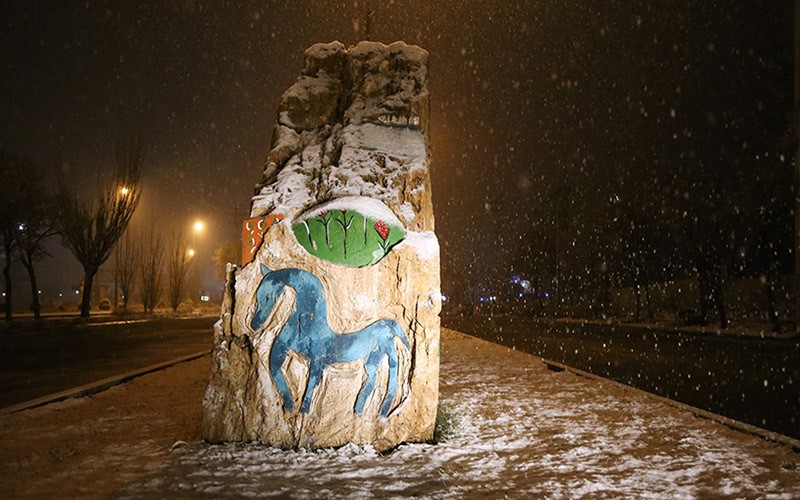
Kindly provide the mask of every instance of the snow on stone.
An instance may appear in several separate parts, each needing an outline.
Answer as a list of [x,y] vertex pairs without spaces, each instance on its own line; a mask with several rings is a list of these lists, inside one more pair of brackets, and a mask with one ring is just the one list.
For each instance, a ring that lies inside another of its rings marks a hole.
[[401,222],[385,204],[373,198],[357,196],[338,198],[322,204],[299,216],[294,220],[299,221],[304,221],[317,216],[324,212],[332,210],[351,210],[357,212],[366,217],[375,220],[381,220],[390,225],[402,226]]
[[404,220],[409,221],[413,221],[416,216],[415,211],[412,205],[408,202],[404,202],[400,207],[400,212]]
[[441,303],[442,295],[439,289],[433,289],[435,290],[430,290],[424,298],[424,299],[417,303],[424,307],[438,307]]
[[[427,95],[427,89],[424,84],[427,80],[427,72],[428,52],[416,46],[408,45],[403,42],[396,42],[386,46],[376,42],[360,42],[358,45],[349,49],[349,56],[361,66],[368,68],[377,68],[389,58],[404,69],[401,81],[393,80],[386,71],[373,71],[366,74],[361,90],[345,113],[345,117],[352,123],[359,123],[366,118],[378,116],[382,113],[404,109],[411,102],[416,100],[422,95]],[[379,91],[385,89],[392,86],[393,94],[377,99],[371,98],[372,95],[383,94]]]
[[277,174],[279,182],[262,188],[260,194],[253,199],[252,210],[255,214],[258,209],[263,208],[265,213],[273,212],[283,214],[290,218],[301,208],[306,206],[312,202],[312,187],[314,183],[315,173],[313,166],[302,163],[299,158],[294,158]]
[[[350,49],[351,56],[361,59],[369,59],[385,51],[401,54],[404,60],[417,62],[422,65],[426,65],[429,55],[427,51],[416,45],[409,45],[402,41],[398,41],[386,46],[379,42],[365,41]],[[326,44],[317,44],[311,48],[316,48],[319,45],[328,45]]]
[[407,245],[413,247],[418,256],[426,260],[437,258],[439,255],[439,245],[437,237],[433,231],[412,231],[407,233],[403,241],[402,241],[397,245]]
[[[328,44],[317,44],[305,51],[306,66],[301,77],[283,94],[279,108],[279,123],[273,132],[272,147],[251,205],[251,217],[257,217],[278,212],[290,219],[311,208],[316,201],[353,196],[368,196],[382,200],[407,227],[412,230],[432,228],[432,213],[419,216],[413,208],[428,203],[430,195],[422,181],[429,162],[425,136],[428,127],[427,52],[399,41],[388,46],[374,42],[363,42],[346,50],[340,42]],[[343,112],[339,108],[344,95],[349,106]]]
[[341,42],[336,41],[328,43],[316,43],[312,45],[305,50],[304,55],[307,59],[316,59],[318,60],[325,59],[344,49],[344,46]]
[[344,144],[340,165],[345,166],[351,163],[360,168],[364,158],[364,154],[373,151],[379,151],[402,161],[402,166],[410,170],[417,168],[424,168],[424,162],[427,155],[424,138],[421,130],[415,128],[397,127],[388,127],[371,123],[365,123],[359,126],[349,125],[344,128],[342,133]]
[[[402,190],[409,172],[425,170],[427,159],[424,137],[421,130],[389,127],[367,123],[360,125],[347,125],[341,132],[342,149],[338,164],[323,167],[322,159],[325,153],[322,144],[306,147],[301,155],[294,155],[277,174],[277,181],[261,188],[260,193],[253,198],[251,212],[254,217],[273,212],[283,214],[289,218],[297,217],[302,210],[307,210],[322,190],[327,198],[373,197],[391,206],[395,206],[398,213],[391,218],[397,220],[398,216],[403,219],[403,226],[408,227],[415,217],[413,207],[407,202],[399,202],[403,199]],[[423,190],[415,190],[413,194],[421,196]]]

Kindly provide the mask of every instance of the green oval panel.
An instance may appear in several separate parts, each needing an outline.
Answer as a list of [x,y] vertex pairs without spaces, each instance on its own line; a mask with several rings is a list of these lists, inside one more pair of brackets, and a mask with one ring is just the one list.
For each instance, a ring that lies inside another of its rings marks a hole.
[[404,229],[396,224],[392,225],[384,221],[366,217],[354,210],[344,210],[332,209],[319,215],[293,224],[292,228],[298,242],[312,255],[330,262],[351,267],[362,267],[372,265],[379,261],[398,243],[403,240],[405,233]]

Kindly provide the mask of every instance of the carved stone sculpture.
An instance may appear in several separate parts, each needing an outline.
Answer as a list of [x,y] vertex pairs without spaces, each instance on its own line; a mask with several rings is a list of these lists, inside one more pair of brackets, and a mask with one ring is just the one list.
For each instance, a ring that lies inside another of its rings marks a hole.
[[424,441],[432,438],[438,399],[439,314],[439,246],[435,235],[430,187],[428,130],[427,51],[399,42],[388,45],[366,41],[348,49],[336,42],[314,45],[305,52],[305,66],[299,79],[282,95],[270,153],[243,229],[243,266],[229,265],[220,321],[215,326],[211,374],[203,404],[203,437],[210,441],[256,441],[283,447],[332,447],[347,443],[370,444],[382,452],[407,441]]

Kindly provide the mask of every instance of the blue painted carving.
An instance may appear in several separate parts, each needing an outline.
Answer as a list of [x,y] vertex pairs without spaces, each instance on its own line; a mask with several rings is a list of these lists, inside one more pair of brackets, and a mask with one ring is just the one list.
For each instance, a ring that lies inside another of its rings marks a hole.
[[292,268],[273,271],[261,264],[263,278],[256,292],[256,310],[249,326],[255,331],[259,330],[269,317],[277,301],[286,286],[293,288],[297,296],[295,309],[276,337],[269,356],[269,371],[282,397],[285,411],[293,412],[294,402],[282,371],[282,366],[290,350],[307,357],[310,362],[308,380],[300,411],[308,414],[315,389],[321,380],[324,369],[331,364],[363,360],[367,375],[367,380],[358,395],[355,406],[355,413],[361,414],[368,397],[374,390],[380,364],[384,357],[388,359],[389,372],[387,392],[383,400],[380,411],[382,417],[387,417],[392,407],[400,382],[398,378],[399,363],[394,338],[398,338],[409,348],[409,342],[401,327],[392,319],[381,319],[356,332],[339,334],[334,332],[328,325],[326,297],[320,280],[310,272]]

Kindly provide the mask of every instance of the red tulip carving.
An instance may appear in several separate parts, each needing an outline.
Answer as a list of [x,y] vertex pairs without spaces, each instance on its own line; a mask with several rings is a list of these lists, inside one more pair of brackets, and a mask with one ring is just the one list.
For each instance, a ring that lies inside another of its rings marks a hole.
[[382,240],[386,240],[388,238],[390,231],[389,227],[381,220],[379,220],[374,224],[374,228],[378,233]]

